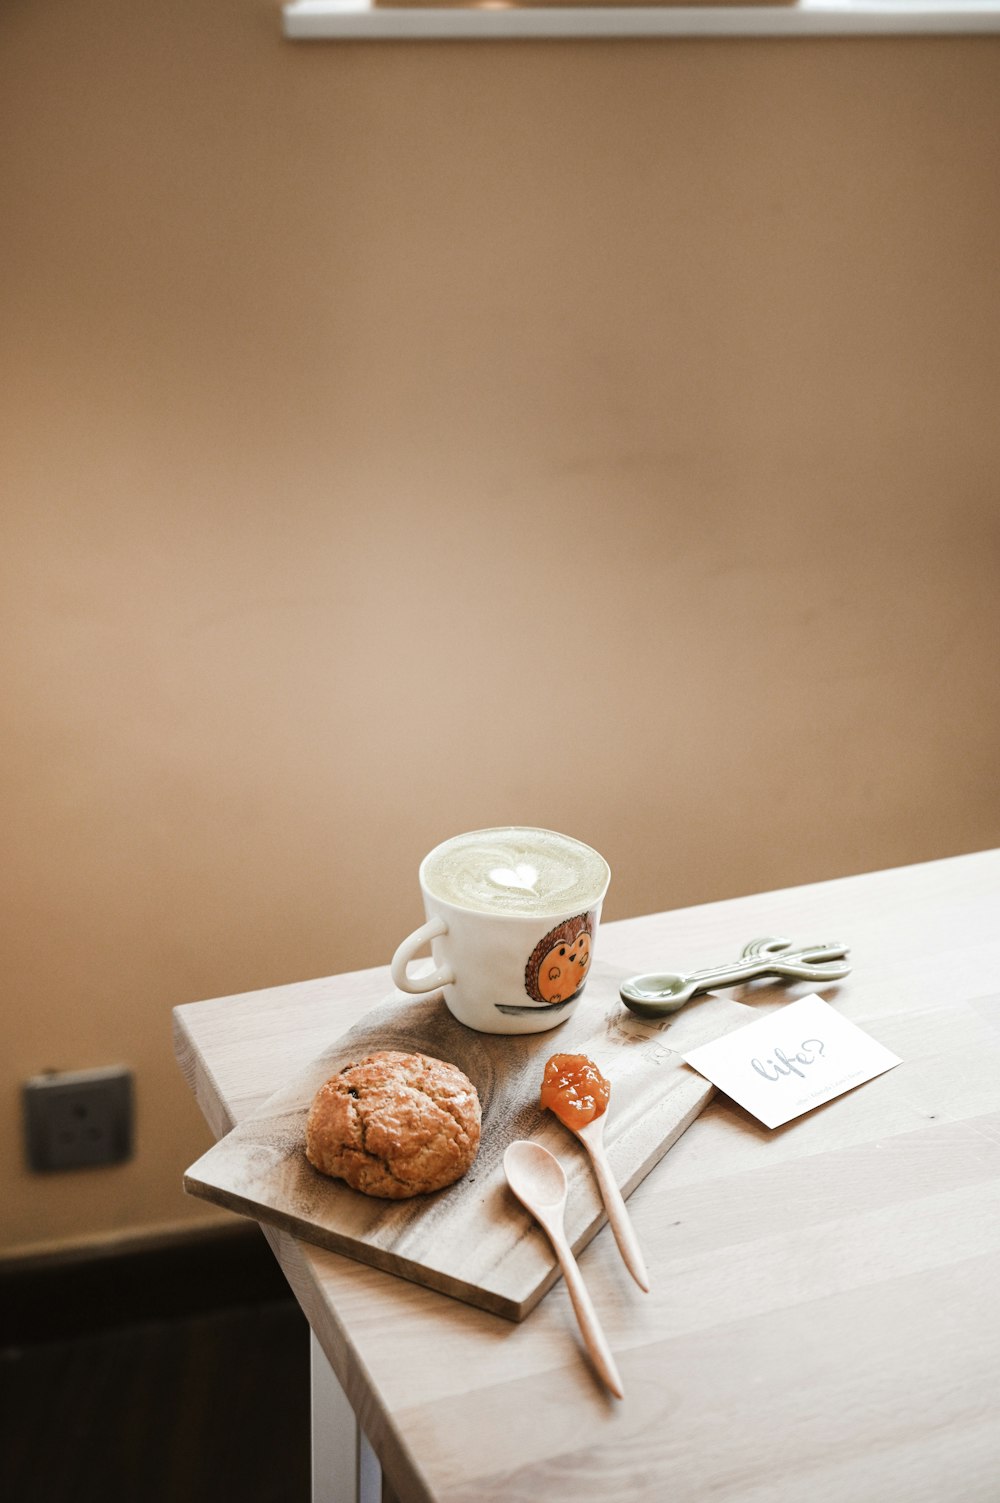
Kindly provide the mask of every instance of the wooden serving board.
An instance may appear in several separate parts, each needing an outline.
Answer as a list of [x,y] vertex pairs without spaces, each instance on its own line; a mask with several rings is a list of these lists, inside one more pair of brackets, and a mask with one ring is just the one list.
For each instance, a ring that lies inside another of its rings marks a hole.
[[[641,1021],[622,1006],[617,989],[625,974],[596,964],[572,1017],[546,1033],[510,1037],[474,1032],[452,1018],[439,994],[412,1000],[397,993],[377,1007],[189,1168],[183,1181],[187,1192],[291,1232],[299,1237],[514,1320],[522,1320],[558,1278],[558,1267],[546,1237],[510,1193],[502,1166],[503,1151],[515,1138],[542,1141],[561,1161],[570,1182],[566,1226],[571,1245],[579,1252],[607,1220],[586,1153],[570,1132],[537,1105],[544,1063],[555,1052],[584,1052],[602,1069],[612,1086],[605,1136],[612,1168],[624,1194],[630,1193],[708,1103],[715,1088],[681,1060],[680,1053],[753,1020],[754,1010],[718,996],[701,996],[672,1018],[654,1024]],[[476,1085],[484,1113],[478,1160],[460,1182],[435,1194],[395,1203],[366,1197],[314,1170],[304,1155],[305,1121],[318,1087],[346,1064],[382,1047],[424,1053],[455,1063]]]

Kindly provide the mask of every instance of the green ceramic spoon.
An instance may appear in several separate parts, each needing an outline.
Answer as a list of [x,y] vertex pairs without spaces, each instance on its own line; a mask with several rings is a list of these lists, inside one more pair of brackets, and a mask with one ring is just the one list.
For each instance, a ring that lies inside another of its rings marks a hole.
[[850,952],[838,941],[791,950],[791,940],[767,937],[751,941],[744,947],[740,959],[734,963],[702,970],[686,976],[670,973],[651,973],[633,977],[621,984],[620,995],[624,1005],[641,1018],[654,1019],[677,1012],[698,993],[739,985],[761,976],[773,976],[824,983],[841,979],[850,973],[850,964],[838,963]]

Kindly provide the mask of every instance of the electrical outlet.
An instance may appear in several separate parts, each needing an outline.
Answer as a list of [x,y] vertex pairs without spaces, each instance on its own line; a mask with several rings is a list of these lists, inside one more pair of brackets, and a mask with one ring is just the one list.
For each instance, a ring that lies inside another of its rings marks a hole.
[[131,1158],[133,1133],[133,1074],[122,1066],[70,1072],[50,1071],[26,1081],[23,1086],[25,1138],[28,1163],[32,1170],[44,1172],[116,1164]]

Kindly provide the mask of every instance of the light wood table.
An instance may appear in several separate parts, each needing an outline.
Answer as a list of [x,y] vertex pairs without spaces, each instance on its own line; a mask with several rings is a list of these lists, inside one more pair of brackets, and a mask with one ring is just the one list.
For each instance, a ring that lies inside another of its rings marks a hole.
[[[603,1391],[585,1360],[563,1282],[519,1325],[280,1234],[266,1233],[315,1334],[316,1498],[355,1488],[355,1462],[345,1462],[330,1429],[340,1383],[401,1503],[705,1503],[886,1503],[996,1503],[1000,1492],[1000,852],[990,852],[607,924],[598,939],[601,958],[633,970],[688,970],[732,958],[751,937],[780,934],[802,943],[841,939],[851,946],[852,976],[820,994],[903,1058],[901,1066],[781,1129],[770,1132],[719,1095],[632,1195],[629,1204],[650,1271],[653,1292],[644,1296],[627,1277],[607,1228],[584,1251],[580,1262],[625,1382],[623,1403]],[[177,1057],[215,1134],[223,1134],[392,989],[386,968],[182,1006],[176,1010]],[[809,992],[810,986],[758,983],[729,994],[760,1011]],[[361,1445],[362,1488],[379,1473],[371,1450]]]

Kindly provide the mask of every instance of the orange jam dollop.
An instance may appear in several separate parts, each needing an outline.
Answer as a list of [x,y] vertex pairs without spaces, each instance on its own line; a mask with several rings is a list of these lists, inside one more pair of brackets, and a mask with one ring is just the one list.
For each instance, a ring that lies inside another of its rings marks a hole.
[[584,1126],[605,1112],[610,1098],[610,1083],[591,1060],[582,1055],[555,1054],[546,1062],[540,1096],[540,1106],[552,1111],[563,1124],[572,1130]]

